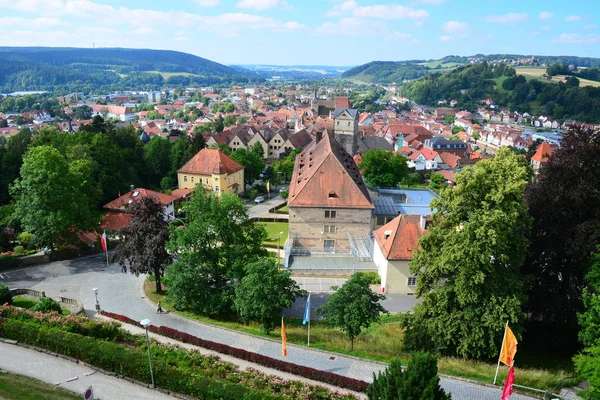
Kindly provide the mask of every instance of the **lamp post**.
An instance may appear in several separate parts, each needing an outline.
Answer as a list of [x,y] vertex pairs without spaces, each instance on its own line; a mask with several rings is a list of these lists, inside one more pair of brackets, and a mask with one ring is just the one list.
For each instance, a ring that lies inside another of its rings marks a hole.
[[280,241],[281,235],[285,232],[281,231],[278,235],[278,249],[277,253],[278,259],[278,264],[279,266],[281,262],[280,249]]
[[98,288],[93,288],[93,291],[95,295],[95,299],[96,303],[95,306],[96,311],[100,311],[100,307],[98,299]]
[[150,351],[150,346],[148,332],[148,327],[151,323],[151,319],[144,319],[140,321],[140,324],[145,328],[146,336],[147,349],[148,349],[149,364],[151,376],[152,386],[152,390],[155,387],[153,371],[151,354]]

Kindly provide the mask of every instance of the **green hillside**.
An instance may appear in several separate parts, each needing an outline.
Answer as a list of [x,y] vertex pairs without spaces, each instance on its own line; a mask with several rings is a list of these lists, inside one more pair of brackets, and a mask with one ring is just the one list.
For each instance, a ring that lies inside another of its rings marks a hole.
[[342,78],[363,82],[370,82],[384,84],[400,84],[406,80],[416,79],[430,73],[431,69],[427,66],[414,63],[402,62],[375,61],[352,68],[346,71],[342,74]]
[[157,89],[165,85],[181,86],[215,84],[225,82],[244,82],[251,78],[241,72],[209,60],[189,54],[175,51],[140,49],[108,48],[93,49],[77,48],[15,47],[0,47],[0,92],[9,92],[19,90],[46,90],[54,92],[83,91],[90,92],[110,90],[137,89]]

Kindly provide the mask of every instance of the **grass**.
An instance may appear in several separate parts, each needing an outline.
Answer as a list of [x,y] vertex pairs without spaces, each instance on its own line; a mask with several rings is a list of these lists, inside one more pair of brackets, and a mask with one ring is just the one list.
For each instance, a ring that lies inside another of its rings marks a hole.
[[278,211],[286,212],[289,213],[289,208],[287,204],[286,205],[278,209]]
[[198,76],[200,75],[184,72],[171,72],[151,71],[146,71],[144,72],[151,73],[160,74],[165,79],[167,79],[173,76]]
[[264,241],[264,243],[277,244],[279,232],[284,232],[281,236],[281,244],[285,243],[288,235],[288,222],[263,222],[259,224],[267,230],[267,237]]
[[[403,347],[403,331],[400,325],[402,314],[383,316],[379,323],[374,324],[363,332],[355,341],[354,350],[350,352],[348,339],[340,329],[333,327],[323,321],[311,320],[311,347],[381,362],[388,362],[399,357],[404,364],[410,359],[410,353]],[[562,379],[574,375],[569,360],[559,365],[567,364],[567,368],[548,368],[545,360],[538,354],[528,354],[532,367],[524,368],[516,367],[516,384],[547,390],[551,389],[560,384]],[[492,384],[496,367],[496,363],[447,357],[441,357],[438,364],[440,373],[474,380]],[[279,330],[266,334],[256,323],[242,324],[236,321],[234,315],[219,319],[215,319],[185,311],[177,311],[177,313],[197,321],[280,341]],[[307,327],[301,323],[301,319],[286,318],[286,332],[288,342],[300,345],[306,345],[307,337]],[[145,283],[145,292],[148,298],[156,304],[159,300],[165,309],[174,310],[174,304],[167,298],[168,289],[161,294],[156,294],[154,283],[148,279]],[[501,367],[498,381],[503,382],[509,369]],[[566,380],[564,386],[574,386],[578,380]],[[518,349],[522,354],[526,349]],[[536,366],[545,365],[544,369]]]
[[[546,73],[546,67],[515,67],[517,73],[526,77],[527,78],[533,78],[538,79],[542,81],[549,82],[563,82],[567,79],[565,75],[559,75],[553,76],[551,80],[542,76]],[[600,87],[600,82],[598,82],[578,77],[577,78],[580,82],[580,87],[590,86],[595,87]]]
[[[18,307],[24,308],[25,309],[29,309],[36,305],[38,303],[37,301],[22,297],[15,297],[12,301],[12,305]],[[61,314],[64,315],[69,315],[71,314],[69,310],[63,307],[61,307]]]
[[56,387],[28,377],[2,372],[0,375],[0,398],[7,400],[35,400],[39,399],[52,400],[80,400],[81,396],[61,388]]

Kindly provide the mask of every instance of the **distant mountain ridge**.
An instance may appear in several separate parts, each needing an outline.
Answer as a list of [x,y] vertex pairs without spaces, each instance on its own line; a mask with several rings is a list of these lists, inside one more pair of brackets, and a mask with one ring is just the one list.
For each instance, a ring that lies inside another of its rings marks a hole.
[[177,86],[186,85],[207,85],[226,82],[243,82],[257,77],[238,69],[234,69],[207,59],[183,52],[164,50],[118,48],[61,48],[39,47],[0,47],[0,92],[9,92],[17,90],[48,90],[53,92],[80,91],[139,89],[143,88],[158,89],[164,84]]

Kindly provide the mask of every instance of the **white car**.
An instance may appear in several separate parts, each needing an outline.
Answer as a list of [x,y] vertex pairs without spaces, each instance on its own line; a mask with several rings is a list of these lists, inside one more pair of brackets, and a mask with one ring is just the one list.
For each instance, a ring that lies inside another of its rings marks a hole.
[[264,196],[257,196],[254,200],[255,203],[259,204],[265,201],[265,200]]

